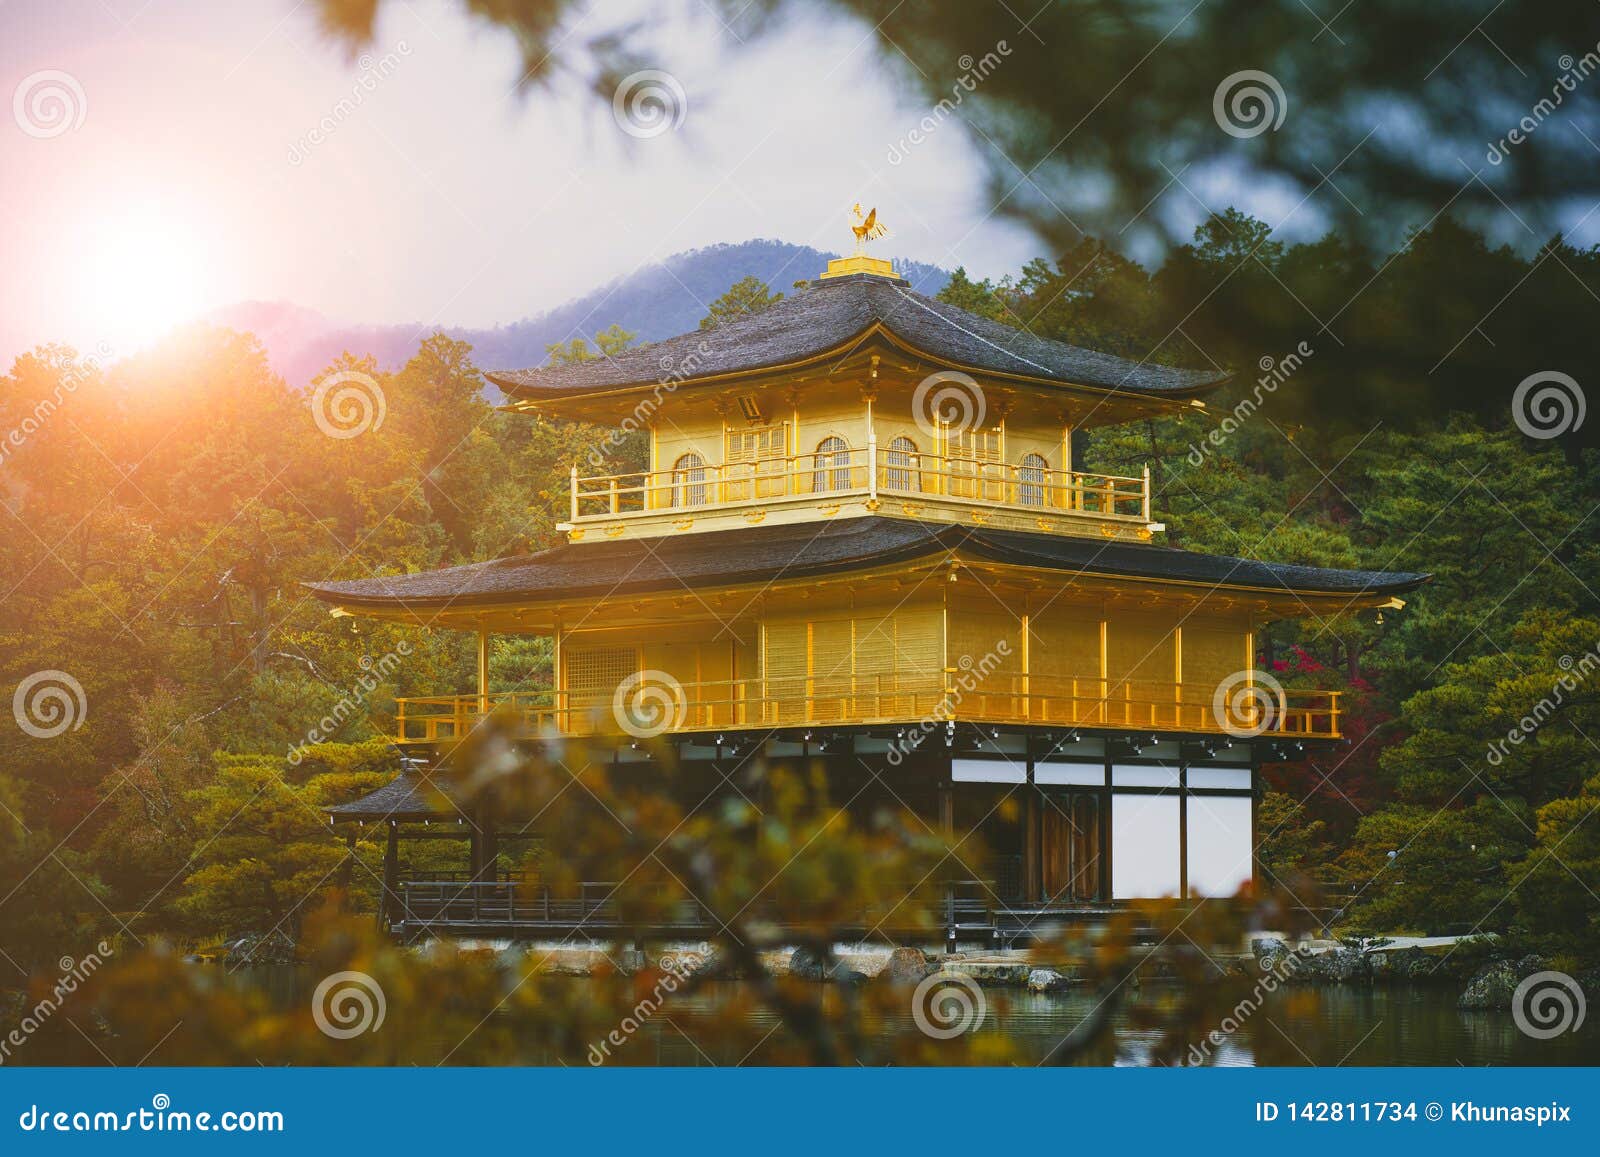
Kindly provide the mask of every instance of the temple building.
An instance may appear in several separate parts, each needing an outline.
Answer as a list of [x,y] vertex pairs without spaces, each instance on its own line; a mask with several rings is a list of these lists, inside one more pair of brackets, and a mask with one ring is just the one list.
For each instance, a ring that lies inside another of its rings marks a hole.
[[[1148,468],[1135,477],[1084,473],[1074,460],[1074,434],[1097,427],[1198,411],[1227,375],[1143,364],[1035,337],[913,292],[891,265],[859,250],[762,313],[593,361],[488,374],[518,414],[648,433],[648,469],[632,474],[602,474],[605,447],[572,467],[562,545],[534,554],[428,572],[313,585],[336,612],[476,634],[478,685],[399,702],[394,738],[410,769],[367,799],[332,809],[335,824],[387,824],[385,922],[401,934],[471,931],[496,922],[508,936],[604,922],[601,904],[524,904],[499,868],[497,833],[451,807],[450,754],[491,712],[511,721],[531,751],[582,734],[636,773],[648,777],[653,743],[672,744],[676,764],[715,784],[733,763],[823,760],[842,797],[902,803],[955,830],[977,829],[994,853],[989,878],[974,881],[961,923],[1001,936],[1053,912],[1105,908],[1141,896],[1229,896],[1254,878],[1259,767],[1342,741],[1338,692],[1284,690],[1256,667],[1257,631],[1273,620],[1395,609],[1427,575],[1321,569],[1202,554],[1159,545]],[[405,879],[397,846],[425,829],[463,831],[471,845],[462,874],[479,886],[468,906],[440,873]],[[536,691],[490,684],[490,642],[505,633],[553,640],[553,688]]]

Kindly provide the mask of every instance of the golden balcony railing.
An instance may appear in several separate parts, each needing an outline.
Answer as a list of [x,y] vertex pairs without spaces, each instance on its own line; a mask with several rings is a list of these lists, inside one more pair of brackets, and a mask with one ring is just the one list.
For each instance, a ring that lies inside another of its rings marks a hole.
[[[1260,696],[1235,696],[1218,708],[1215,687],[1145,681],[991,675],[970,689],[963,686],[961,671],[939,675],[887,673],[868,676],[794,677],[710,682],[652,682],[649,688],[663,691],[632,704],[617,695],[529,692],[399,698],[394,739],[401,743],[437,743],[463,738],[488,716],[497,714],[513,721],[517,731],[527,735],[629,735],[835,724],[839,725],[912,724],[928,720],[1215,734],[1239,737],[1268,734],[1317,739],[1340,738],[1341,692],[1258,688]],[[642,702],[645,715],[629,714]]]
[[572,466],[570,513],[573,523],[632,516],[756,505],[796,498],[840,496],[945,498],[1013,508],[1025,512],[1084,514],[1148,523],[1150,516],[1149,470],[1137,477],[1094,474],[983,460],[881,450],[874,441],[863,449],[846,449],[720,464],[681,464],[665,470],[584,477]]

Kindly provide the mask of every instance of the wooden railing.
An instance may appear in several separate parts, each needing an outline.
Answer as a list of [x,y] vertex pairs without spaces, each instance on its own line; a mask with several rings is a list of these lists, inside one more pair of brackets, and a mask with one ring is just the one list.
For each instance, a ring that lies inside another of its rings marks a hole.
[[1339,738],[1342,713],[1339,691],[1277,691],[1217,710],[1216,687],[1146,681],[989,674],[967,690],[968,674],[954,669],[942,674],[898,673],[648,684],[653,693],[630,703],[626,696],[541,692],[399,698],[395,739],[403,743],[434,743],[466,737],[489,714],[506,717],[525,735],[632,735],[825,724],[916,723],[927,719],[1246,735],[1264,733],[1319,739]]
[[1089,474],[975,459],[951,458],[880,449],[874,441],[865,448],[584,478],[572,466],[570,512],[572,522],[674,512],[758,505],[787,499],[835,495],[912,496],[966,500],[1027,510],[1078,513],[1148,522],[1150,517],[1149,468],[1138,477]]

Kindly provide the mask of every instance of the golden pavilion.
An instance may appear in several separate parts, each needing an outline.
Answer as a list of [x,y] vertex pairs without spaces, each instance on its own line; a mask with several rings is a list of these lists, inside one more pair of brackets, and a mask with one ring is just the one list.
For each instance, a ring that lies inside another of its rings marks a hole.
[[[886,793],[957,829],[980,828],[996,864],[967,923],[1002,934],[1043,913],[1153,896],[1227,896],[1253,881],[1258,767],[1341,741],[1339,694],[1284,690],[1255,666],[1257,630],[1273,620],[1392,608],[1427,575],[1317,569],[1203,554],[1159,546],[1148,477],[1088,474],[1073,459],[1077,431],[1197,410],[1227,375],[1139,363],[1038,338],[914,292],[889,264],[859,250],[762,313],[593,361],[488,374],[518,414],[648,432],[648,469],[632,474],[598,474],[590,461],[572,465],[563,544],[539,553],[428,572],[313,585],[337,612],[476,634],[477,687],[399,702],[395,736],[409,769],[367,799],[331,810],[335,824],[387,824],[385,922],[401,933],[471,931],[497,921],[506,935],[537,935],[562,922],[513,901],[496,867],[497,832],[440,801],[450,752],[493,714],[531,746],[580,735],[647,769],[655,744],[670,744],[676,765],[724,776],[730,761],[818,760],[865,805]],[[468,875],[504,902],[463,906],[439,879],[403,879],[396,845],[423,825],[465,828],[471,847]],[[505,633],[553,640],[553,688],[533,690],[491,684],[490,641]],[[603,924],[602,908],[578,905],[561,926]]]

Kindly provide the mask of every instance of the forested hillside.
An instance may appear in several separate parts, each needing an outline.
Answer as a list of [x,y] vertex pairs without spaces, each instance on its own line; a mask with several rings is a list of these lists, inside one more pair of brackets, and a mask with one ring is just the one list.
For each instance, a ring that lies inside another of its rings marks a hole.
[[[162,932],[196,940],[245,931],[294,930],[323,894],[346,882],[369,903],[373,876],[347,865],[318,808],[377,786],[395,770],[380,735],[395,697],[471,686],[470,641],[447,632],[407,633],[368,620],[334,619],[299,584],[493,558],[552,544],[569,462],[601,442],[605,432],[502,415],[484,401],[479,366],[544,361],[543,345],[620,323],[643,338],[696,327],[706,307],[653,301],[648,281],[579,306],[517,348],[426,336],[390,371],[371,347],[336,354],[320,370],[366,374],[381,388],[357,434],[330,425],[311,387],[276,373],[257,338],[225,329],[198,329],[140,356],[103,367],[53,347],[20,358],[0,383],[5,534],[0,537],[0,676],[36,714],[0,731],[0,944],[21,969],[51,961],[76,936]],[[957,275],[942,296],[1032,332],[1134,357],[1234,368],[1237,377],[1205,415],[1094,434],[1082,448],[1088,467],[1127,473],[1149,460],[1173,545],[1294,563],[1433,572],[1435,578],[1403,611],[1281,624],[1261,636],[1262,660],[1287,684],[1348,689],[1351,742],[1299,769],[1274,769],[1262,814],[1273,878],[1309,877],[1359,896],[1351,927],[1514,931],[1558,945],[1594,944],[1600,936],[1600,746],[1599,469],[1570,413],[1558,438],[1512,411],[1518,384],[1547,370],[1584,377],[1600,255],[1553,243],[1529,257],[1493,248],[1445,218],[1392,254],[1362,254],[1334,238],[1290,248],[1267,240],[1261,224],[1231,214],[1214,219],[1154,273],[1093,242],[994,286]],[[543,641],[499,639],[491,661],[496,689],[547,687],[550,655]],[[702,252],[694,294],[707,302],[760,267],[731,247]],[[769,259],[807,277],[824,256],[773,244]],[[61,694],[35,704],[20,688],[42,672]]]
[[[693,329],[711,301],[742,277],[755,276],[780,292],[817,275],[836,254],[778,241],[759,239],[692,250],[640,268],[563,305],[511,324],[492,328],[442,327],[442,333],[473,346],[476,364],[485,369],[524,368],[543,364],[547,347],[618,323],[643,341],[660,340]],[[360,350],[386,369],[398,368],[411,356],[420,340],[440,327],[425,324],[345,325],[289,303],[246,302],[217,312],[214,323],[253,334],[263,342],[272,369],[292,384],[304,385],[343,350]],[[920,262],[903,262],[900,270],[918,291],[934,295],[948,282],[948,272]],[[487,386],[491,397],[499,397],[494,387]]]

